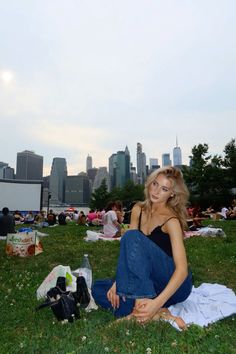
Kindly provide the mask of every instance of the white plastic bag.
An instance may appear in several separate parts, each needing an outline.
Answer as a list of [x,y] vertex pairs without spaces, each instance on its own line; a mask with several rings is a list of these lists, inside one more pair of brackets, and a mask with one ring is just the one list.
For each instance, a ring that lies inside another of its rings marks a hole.
[[57,265],[59,266],[54,267],[53,269],[44,280],[37,290],[36,294],[38,300],[42,298],[45,298],[47,293],[50,289],[51,288],[56,286],[58,276],[59,277],[65,277],[66,279],[66,290],[69,291],[75,292],[76,290],[76,277],[73,275],[69,266]]

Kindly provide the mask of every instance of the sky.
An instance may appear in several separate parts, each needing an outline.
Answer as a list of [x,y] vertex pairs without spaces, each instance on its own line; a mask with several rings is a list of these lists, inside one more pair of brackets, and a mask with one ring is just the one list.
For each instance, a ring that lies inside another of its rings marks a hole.
[[222,155],[226,144],[235,138],[236,128],[236,0],[230,0],[33,0],[0,0],[0,160],[16,168],[17,151],[31,150],[44,157],[44,176],[49,175],[53,157],[65,157],[67,162],[68,174],[72,175],[86,170],[86,156],[92,156],[94,167],[108,166],[108,157],[128,146],[131,156],[131,161],[136,167],[136,152],[137,142],[141,143],[147,158],[157,158],[160,165],[162,153],[172,153],[177,137],[182,153],[183,163],[188,164],[193,146],[206,143],[209,147],[209,154]]

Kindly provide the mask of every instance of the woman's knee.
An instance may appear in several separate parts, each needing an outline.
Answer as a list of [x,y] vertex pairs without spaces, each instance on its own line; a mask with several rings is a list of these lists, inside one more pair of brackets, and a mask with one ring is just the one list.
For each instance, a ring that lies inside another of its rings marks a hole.
[[122,235],[121,242],[124,243],[130,243],[134,241],[135,240],[136,240],[142,236],[141,232],[138,230],[127,230],[123,236]]

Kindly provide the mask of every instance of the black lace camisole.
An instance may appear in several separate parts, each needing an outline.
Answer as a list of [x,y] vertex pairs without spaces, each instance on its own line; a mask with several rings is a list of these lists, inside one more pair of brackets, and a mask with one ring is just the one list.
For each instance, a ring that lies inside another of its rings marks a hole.
[[141,230],[141,224],[142,210],[141,210],[139,218],[139,221],[138,230],[141,232],[158,246],[165,252],[168,256],[173,257],[172,249],[170,239],[169,234],[162,231],[162,228],[166,222],[173,218],[177,218],[175,216],[171,217],[164,222],[163,224],[156,227],[155,227],[149,235],[144,234]]

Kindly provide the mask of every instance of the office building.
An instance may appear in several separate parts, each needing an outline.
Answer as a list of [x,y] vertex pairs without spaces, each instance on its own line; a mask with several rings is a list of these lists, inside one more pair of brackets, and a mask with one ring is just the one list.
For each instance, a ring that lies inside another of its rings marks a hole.
[[0,162],[0,179],[14,179],[15,175],[14,177],[14,169],[7,165],[9,164],[2,162]]
[[125,183],[131,178],[130,171],[130,154],[127,146],[126,145],[125,151],[119,151],[115,154],[112,154],[109,159],[109,174],[111,185],[111,189],[115,188],[116,187],[124,187]]
[[65,203],[70,205],[73,206],[88,206],[90,198],[90,186],[88,176],[84,173],[80,173],[79,175],[67,176],[65,179]]
[[162,167],[169,166],[171,166],[171,162],[170,155],[169,153],[166,153],[162,154]]
[[176,137],[176,145],[173,150],[173,165],[176,166],[181,166],[182,164],[182,155],[180,147],[178,146],[178,142]]
[[86,172],[89,172],[87,171],[92,169],[92,157],[89,155],[88,154],[86,161]]
[[21,180],[39,180],[41,181],[43,177],[43,157],[34,153],[33,151],[25,150],[25,151],[17,153],[17,158],[16,175],[16,179]]
[[51,195],[51,202],[49,202],[53,205],[59,205],[65,202],[65,180],[67,176],[67,166],[66,159],[64,158],[55,157],[52,164],[50,177],[49,180],[49,191]]
[[110,191],[110,183],[109,174],[107,170],[107,167],[99,167],[96,174],[93,185],[92,190],[93,192],[101,186],[103,180],[105,180],[105,182],[107,186],[107,190]]
[[146,156],[144,152],[142,150],[142,145],[141,143],[137,143],[137,171],[138,183],[140,184],[144,184],[146,180],[147,175],[146,168]]
[[161,167],[160,166],[159,164],[158,166],[158,159],[156,158],[150,158],[149,161],[149,169],[148,174],[150,174],[155,170]]

